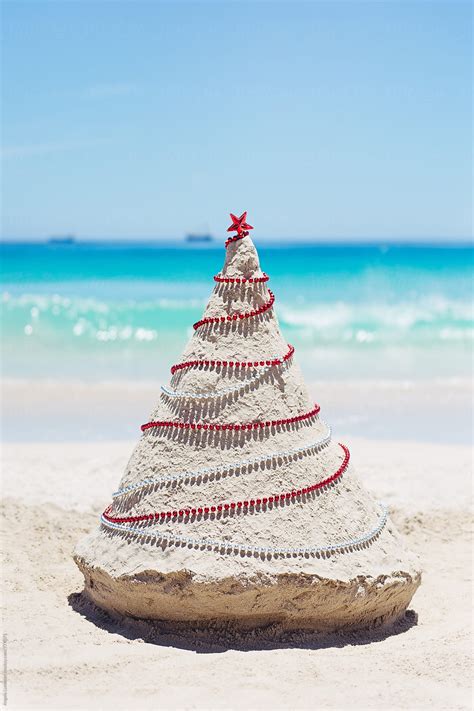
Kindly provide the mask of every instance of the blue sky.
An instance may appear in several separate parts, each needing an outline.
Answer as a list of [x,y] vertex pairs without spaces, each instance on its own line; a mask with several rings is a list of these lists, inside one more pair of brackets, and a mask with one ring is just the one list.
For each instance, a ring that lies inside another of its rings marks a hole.
[[219,236],[226,230],[228,213],[246,210],[260,238],[465,238],[471,233],[471,112],[471,4],[454,2],[173,2],[17,1],[3,2],[3,221],[2,236],[21,239],[70,232],[82,237],[181,237],[185,232],[208,229]]

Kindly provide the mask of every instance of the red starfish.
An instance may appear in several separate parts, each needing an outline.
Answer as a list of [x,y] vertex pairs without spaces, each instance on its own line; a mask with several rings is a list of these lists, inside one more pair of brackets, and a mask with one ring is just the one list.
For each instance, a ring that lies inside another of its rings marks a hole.
[[228,232],[237,231],[238,236],[244,236],[249,233],[247,231],[254,228],[246,222],[247,214],[246,210],[240,217],[236,217],[234,214],[230,213],[232,224],[227,230]]

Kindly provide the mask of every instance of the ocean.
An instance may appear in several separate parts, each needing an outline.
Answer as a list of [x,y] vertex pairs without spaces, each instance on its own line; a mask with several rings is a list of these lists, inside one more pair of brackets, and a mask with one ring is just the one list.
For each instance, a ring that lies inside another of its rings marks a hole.
[[[220,271],[225,256],[223,246],[199,247],[155,243],[81,242],[68,245],[1,243],[3,376],[7,378],[56,378],[98,380],[167,378],[169,364],[178,360],[181,352],[192,331],[192,323],[200,317],[214,284],[212,276]],[[470,376],[473,338],[473,252],[469,246],[369,244],[261,244],[257,243],[262,267],[270,276],[270,285],[276,296],[276,312],[287,340],[295,345],[299,362],[312,379],[395,379],[462,378]]]

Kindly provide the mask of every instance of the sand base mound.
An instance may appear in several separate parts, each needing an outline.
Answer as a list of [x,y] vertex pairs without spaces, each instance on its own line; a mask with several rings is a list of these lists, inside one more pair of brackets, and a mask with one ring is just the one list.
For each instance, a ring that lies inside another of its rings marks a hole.
[[[85,595],[95,604],[111,614],[160,621],[168,631],[181,633],[192,632],[195,628],[210,625],[213,629],[224,628],[229,633],[275,625],[280,632],[306,631],[326,633],[371,628],[393,623],[403,615],[420,583],[415,561],[402,547],[404,562],[398,557],[396,570],[372,570],[370,575],[351,575],[350,567],[356,572],[361,563],[360,556],[367,557],[367,550],[349,553],[350,568],[344,568],[334,559],[315,561],[306,561],[287,559],[288,565],[278,565],[278,572],[269,572],[258,558],[241,561],[239,574],[219,576],[217,569],[212,576],[202,574],[199,564],[192,569],[177,565],[175,570],[158,571],[149,568],[143,559],[138,571],[129,572],[130,566],[105,570],[98,562],[105,557],[104,546],[115,545],[102,534],[96,532],[83,540],[76,550],[75,560],[85,578]],[[387,531],[382,537],[395,544],[398,539]],[[209,553],[202,552],[204,563]],[[174,567],[165,563],[163,568]],[[247,570],[241,565],[247,562]]]

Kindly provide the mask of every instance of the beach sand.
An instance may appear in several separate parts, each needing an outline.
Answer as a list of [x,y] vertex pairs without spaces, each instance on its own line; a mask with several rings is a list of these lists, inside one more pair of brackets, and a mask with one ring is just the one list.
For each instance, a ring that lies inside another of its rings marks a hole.
[[97,525],[100,511],[107,504],[134,446],[134,441],[37,443],[9,443],[3,446],[4,545],[4,624],[9,708],[120,708],[205,709],[213,708],[424,709],[471,709],[471,642],[470,611],[471,599],[470,478],[473,454],[467,445],[364,439],[339,436],[351,449],[363,482],[389,506],[394,521],[422,562],[423,580],[404,619],[393,630],[322,638],[292,637],[277,645],[264,636],[236,640],[204,636],[197,631],[193,639],[166,635],[153,623],[113,620],[81,599],[83,578],[70,556],[78,539]]

